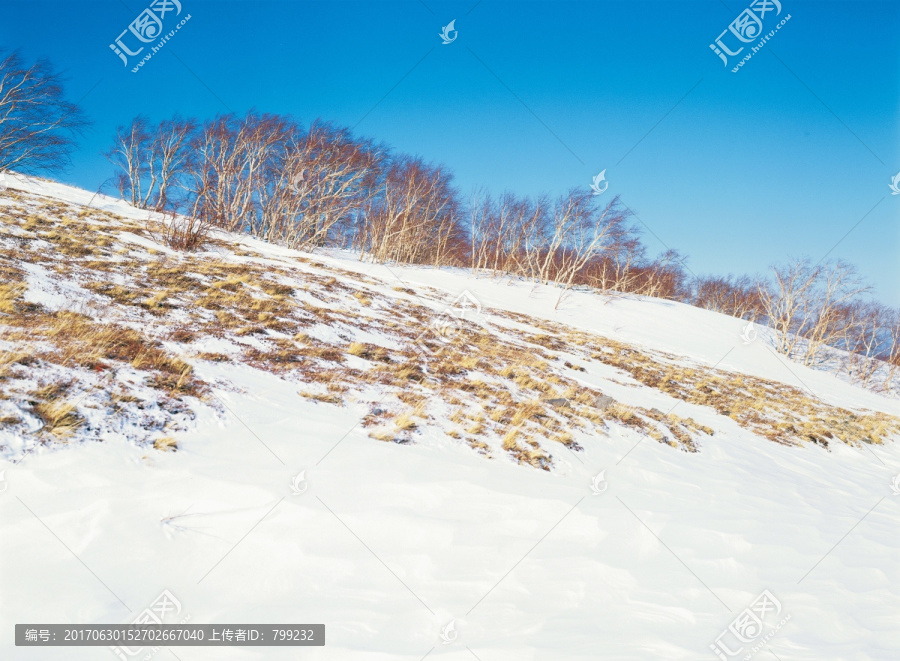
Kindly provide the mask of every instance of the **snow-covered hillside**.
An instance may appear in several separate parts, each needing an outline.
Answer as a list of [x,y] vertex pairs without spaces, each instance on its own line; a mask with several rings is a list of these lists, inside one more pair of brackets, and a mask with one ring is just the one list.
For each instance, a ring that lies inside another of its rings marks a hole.
[[[203,623],[326,623],[327,646],[315,648],[170,648],[158,658],[205,659],[642,659],[896,659],[900,653],[898,548],[900,508],[900,403],[777,356],[765,328],[675,302],[574,291],[562,297],[553,288],[455,270],[372,264],[342,253],[304,254],[234,235],[217,234],[200,253],[173,253],[147,232],[147,213],[118,201],[44,180],[5,176],[0,202],[0,512],[0,642],[3,659],[115,659],[113,651],[86,647],[39,650],[12,647],[14,622],[113,623],[132,621],[166,589],[179,601],[178,618]],[[758,608],[765,590],[771,610]]]

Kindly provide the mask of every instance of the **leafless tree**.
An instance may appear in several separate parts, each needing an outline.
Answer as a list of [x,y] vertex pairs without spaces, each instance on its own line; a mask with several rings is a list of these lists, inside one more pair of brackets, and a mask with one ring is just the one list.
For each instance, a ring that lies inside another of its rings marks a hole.
[[841,261],[811,265],[807,259],[795,259],[786,266],[773,267],[774,282],[770,285],[764,282],[759,285],[758,291],[768,322],[775,331],[777,339],[777,350],[789,357],[798,356],[804,365],[813,365],[819,361],[824,347],[836,343],[846,328],[845,312],[848,306],[859,296],[869,291],[869,287],[864,284],[853,266]]
[[488,270],[495,274],[508,273],[530,277],[534,276],[530,267],[539,261],[538,255],[543,246],[542,237],[546,232],[550,203],[544,195],[535,199],[523,197],[507,192],[496,200],[483,193],[476,194],[470,206],[470,266],[476,270]]
[[149,170],[149,144],[151,139],[147,118],[138,115],[128,127],[119,126],[116,132],[113,145],[104,155],[117,167],[114,177],[114,183],[121,197],[135,207],[143,207],[145,180]]
[[753,321],[761,318],[764,314],[762,303],[759,297],[758,285],[752,281],[750,277],[745,275],[736,277],[730,274],[724,277],[709,276],[700,278],[696,281],[694,293],[691,302],[696,306],[736,317]]
[[342,244],[352,235],[354,226],[360,223],[362,211],[378,193],[385,149],[373,145],[370,141],[355,139],[347,130],[316,120],[305,133],[294,139],[286,152],[284,162],[278,173],[273,173],[275,188],[280,194],[273,195],[271,209],[266,208],[267,226],[278,226],[278,218],[288,222],[280,234],[286,245],[307,249],[325,245],[331,240]]
[[861,295],[868,292],[871,288],[863,282],[854,266],[845,262],[839,261],[832,263],[826,263],[818,266],[817,279],[813,301],[805,324],[800,327],[800,332],[806,341],[801,362],[805,365],[813,365],[818,361],[823,348],[834,343],[846,325],[844,312],[847,306],[851,304]]
[[283,162],[283,153],[295,128],[294,123],[288,118],[251,112],[242,118],[232,115],[221,116],[205,124],[191,139],[190,148],[194,158],[190,161],[188,188],[192,202],[190,214],[202,216],[205,221],[229,231],[265,234],[266,219],[263,212],[271,181],[272,162]]
[[76,138],[88,125],[79,107],[65,99],[61,77],[45,59],[28,65],[18,51],[5,54],[0,50],[0,137],[0,172],[12,169],[27,172],[59,169],[67,164]]
[[184,186],[182,181],[193,155],[190,149],[190,140],[197,128],[197,122],[192,119],[184,119],[177,115],[174,118],[160,122],[153,134],[149,144],[149,186],[144,202],[145,208],[166,209],[172,201],[172,190]]
[[891,391],[893,387],[893,381],[900,368],[900,309],[894,309],[888,318],[884,331],[886,335],[886,346],[882,355],[885,365],[885,374],[882,387],[886,391]]
[[194,119],[183,119],[176,115],[173,119],[161,121],[156,127],[151,127],[147,118],[138,115],[128,127],[119,127],[116,132],[113,145],[106,153],[107,157],[118,169],[114,178],[114,183],[121,196],[136,207],[161,211],[169,207],[173,189],[183,188],[184,180],[192,154],[189,141],[198,127]]
[[367,254],[377,261],[394,261],[404,263],[427,263],[442,265],[447,263],[451,245],[461,239],[460,211],[451,177],[443,167],[426,165],[421,159],[404,156],[394,156],[386,167],[381,187],[377,195],[369,199],[353,245],[361,254]]
[[618,197],[614,198],[604,207],[600,207],[595,196],[580,189],[574,189],[558,200],[553,213],[552,237],[548,243],[546,255],[539,270],[539,278],[546,282],[552,277],[559,285],[562,290],[555,306],[558,307],[564,293],[579,281],[585,266],[625,235],[627,215],[620,207]]
[[773,286],[766,283],[759,283],[758,292],[766,313],[766,317],[776,334],[777,350],[788,357],[792,356],[797,345],[802,339],[799,331],[808,325],[814,314],[815,288],[821,273],[820,267],[811,265],[806,259],[792,261],[788,266],[775,266],[771,268],[774,278]]
[[438,266],[467,265],[475,271],[512,275],[560,287],[560,297],[577,285],[684,301],[722,313],[768,323],[775,331],[778,351],[811,366],[839,355],[826,348],[843,349],[845,358],[834,361],[865,386],[884,376],[884,388],[890,388],[900,360],[900,320],[895,312],[860,299],[869,289],[852,266],[841,261],[814,265],[802,258],[772,269],[772,280],[753,282],[748,276],[701,277],[689,288],[683,256],[670,249],[652,259],[616,198],[604,206],[588,191],[576,188],[552,200],[545,195],[533,198],[507,193],[495,198],[480,190],[464,209],[447,169],[352,136],[351,131],[317,120],[305,130],[291,117],[250,112],[243,116],[224,115],[202,124],[175,116],[152,127],[143,116],[118,130],[109,157],[117,166],[116,186],[133,205],[169,214],[162,239],[170,246],[189,250],[201,245],[211,226],[246,233],[289,246],[309,250],[328,245],[355,249],[361,258]]
[[686,277],[684,267],[685,257],[673,248],[665,251],[648,264],[635,269],[637,277],[633,286],[634,293],[654,297],[676,300],[683,300],[689,297],[689,288],[685,285]]

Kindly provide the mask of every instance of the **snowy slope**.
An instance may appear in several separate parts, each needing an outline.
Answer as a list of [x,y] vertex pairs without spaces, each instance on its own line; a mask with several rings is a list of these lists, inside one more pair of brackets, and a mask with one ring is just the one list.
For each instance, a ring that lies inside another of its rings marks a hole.
[[[192,403],[193,416],[177,420],[178,452],[160,452],[128,426],[105,429],[103,404],[83,412],[102,440],[73,437],[68,446],[31,446],[22,428],[0,429],[5,492],[0,493],[0,643],[3,659],[116,659],[102,648],[13,648],[13,622],[129,623],[162,592],[170,590],[191,622],[325,622],[328,643],[320,648],[174,648],[158,651],[159,659],[481,659],[717,659],[710,647],[718,638],[743,659],[766,637],[759,659],[896,659],[900,655],[898,529],[900,498],[891,487],[900,467],[898,443],[775,443],[718,411],[638,382],[625,367],[586,358],[575,346],[557,351],[584,371],[549,364],[545,369],[639,410],[674,411],[715,432],[693,434],[699,452],[687,452],[617,422],[571,429],[578,447],[544,442],[549,471],[518,462],[485,434],[489,457],[449,434],[449,404],[436,393],[413,431],[391,443],[375,440],[366,421],[375,407],[397,403],[377,381],[342,394],[340,405],[297,394],[311,385],[248,361],[202,360],[198,352],[234,352],[236,338],[209,336],[187,346],[165,338],[168,349],[186,353],[197,375],[214,393]],[[295,270],[297,280],[332,272],[337,287],[366,288],[376,320],[401,314],[382,304],[388,297],[440,310],[466,290],[482,305],[479,322],[499,346],[519,325],[552,323],[638,350],[705,370],[714,368],[796,388],[839,410],[900,415],[900,403],[779,358],[770,349],[765,332],[746,345],[740,321],[666,300],[606,298],[587,292],[570,292],[556,311],[556,290],[453,271],[367,264],[340,253],[305,255],[245,238],[221,237],[221,242],[253,252],[248,261]],[[40,264],[29,269],[27,300],[54,310],[97,295],[82,282],[65,281]],[[117,201],[42,180],[6,180],[10,188],[139,220],[148,215]],[[307,330],[319,340],[401,345],[376,322],[347,327],[347,315]],[[740,644],[726,629],[766,589],[778,599],[780,612],[765,619],[763,634]],[[125,232],[119,238],[137,252],[167,253],[149,238]],[[364,359],[349,355],[342,364],[348,370],[369,370]],[[263,351],[265,335],[251,334],[245,346]],[[106,311],[127,321],[134,312],[114,306]],[[321,293],[312,287],[292,295],[312,299]],[[350,302],[326,303],[335,315]],[[170,324],[194,310],[173,310]],[[523,343],[514,360],[530,351]],[[497,378],[482,367],[484,381]]]

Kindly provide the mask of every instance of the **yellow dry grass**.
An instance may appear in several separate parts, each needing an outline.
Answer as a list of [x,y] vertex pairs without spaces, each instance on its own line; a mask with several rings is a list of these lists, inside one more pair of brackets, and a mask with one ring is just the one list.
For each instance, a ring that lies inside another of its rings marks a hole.
[[[196,337],[245,338],[225,359],[271,371],[293,380],[327,387],[300,393],[307,399],[341,405],[349,392],[376,386],[410,407],[371,433],[389,441],[426,423],[427,409],[419,410],[419,402],[442,401],[472,448],[487,454],[491,440],[520,461],[544,468],[549,460],[540,443],[560,443],[575,449],[574,431],[603,434],[614,424],[686,450],[696,450],[702,437],[714,431],[694,420],[617,402],[605,410],[593,404],[600,391],[572,378],[601,366],[617,368],[622,383],[645,386],[730,419],[742,427],[780,443],[881,442],[900,433],[900,420],[880,414],[848,411],[819,402],[800,389],[703,366],[680,365],[679,357],[650,351],[525,315],[492,311],[522,325],[498,335],[464,325],[450,341],[435,343],[436,354],[417,350],[414,342],[432,322],[434,311],[409,297],[417,292],[404,287],[393,288],[400,295],[349,287],[334,276],[339,274],[363,283],[375,280],[301,258],[280,265],[237,262],[241,254],[260,256],[224,243],[221,259],[194,254],[145,260],[135,247],[116,243],[118,231],[142,232],[135,222],[57,202],[35,212],[6,208],[6,221],[51,244],[53,250],[21,253],[94,291],[113,306],[121,306],[157,328],[172,309],[190,312],[190,322],[165,321],[168,338],[188,345]],[[11,316],[0,320],[24,336],[48,340],[54,348],[39,354],[41,360],[100,370],[122,363],[152,373],[151,384],[174,396],[204,392],[189,366],[147,335],[143,328],[100,322],[84,315],[36,310],[23,301],[25,274],[0,262],[0,311]],[[349,327],[386,335],[392,348],[355,341],[343,334]],[[311,326],[328,327],[344,340],[328,343]],[[17,359],[0,356],[0,378],[15,368]],[[347,354],[371,361],[364,369],[349,369]],[[568,399],[567,407],[549,405],[542,399]]]

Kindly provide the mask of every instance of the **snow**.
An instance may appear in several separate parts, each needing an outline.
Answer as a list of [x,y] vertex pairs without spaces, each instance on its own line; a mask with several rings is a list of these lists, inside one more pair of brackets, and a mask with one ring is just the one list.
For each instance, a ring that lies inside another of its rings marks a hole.
[[[584,452],[558,451],[552,472],[484,457],[429,426],[409,445],[376,442],[359,423],[370,410],[361,403],[340,407],[297,397],[298,384],[240,365],[200,363],[200,377],[213,384],[224,413],[207,406],[179,437],[180,451],[166,454],[115,438],[29,454],[20,464],[1,459],[0,526],[0,657],[18,660],[116,658],[110,651],[91,647],[13,648],[13,623],[129,623],[163,591],[171,591],[193,623],[322,623],[327,626],[325,647],[173,647],[158,656],[186,661],[243,659],[479,659],[483,661],[554,659],[717,659],[709,645],[766,589],[779,599],[782,611],[765,626],[791,616],[758,653],[757,658],[891,660],[900,657],[898,533],[900,498],[890,487],[900,467],[897,442],[876,446],[787,447],[762,439],[712,411],[646,388],[629,387],[621,372],[572,373],[627,404],[670,409],[717,429],[697,453],[686,453],[615,427],[604,437],[576,436]],[[304,256],[326,266],[374,279],[376,288],[408,286],[439,308],[465,290],[474,294],[493,328],[511,325],[496,310],[521,313],[723,368],[812,390],[820,399],[846,407],[900,414],[900,402],[844,383],[831,374],[787,362],[772,352],[764,328],[755,342],[744,344],[742,321],[668,301],[634,297],[610,299],[586,292],[569,292],[554,311],[558,290],[451,270],[368,264],[341,252]],[[6,185],[136,218],[147,216],[117,200],[44,180],[4,178]],[[291,262],[302,254],[243,237],[238,241],[274,261]],[[52,287],[35,272],[45,306],[74,295],[62,282]],[[302,470],[308,488],[298,496],[290,486]],[[591,481],[603,470],[607,489],[595,495]],[[447,643],[440,636],[451,621],[458,637]],[[206,350],[228,351],[221,341],[207,338]],[[745,659],[753,643],[733,658]],[[353,339],[372,341],[362,330]]]

